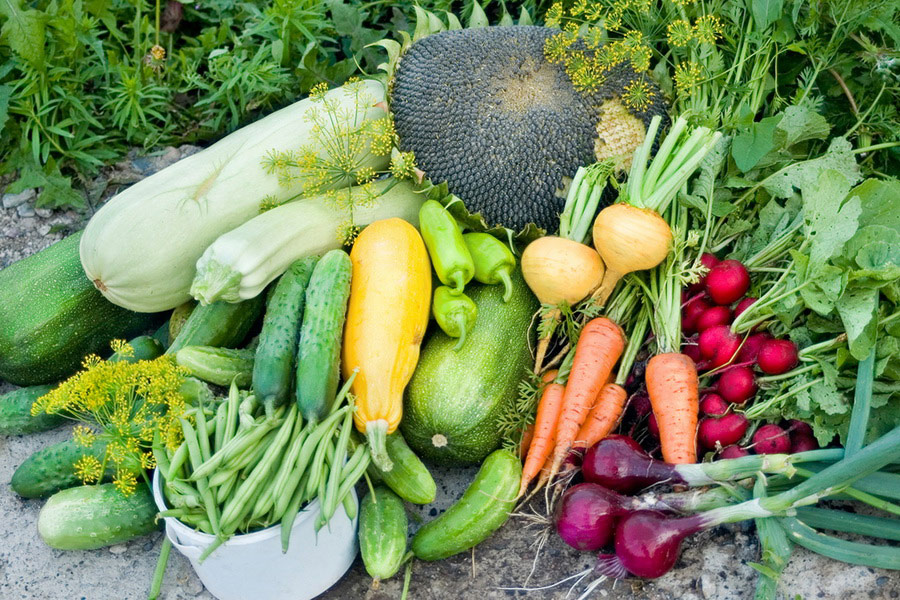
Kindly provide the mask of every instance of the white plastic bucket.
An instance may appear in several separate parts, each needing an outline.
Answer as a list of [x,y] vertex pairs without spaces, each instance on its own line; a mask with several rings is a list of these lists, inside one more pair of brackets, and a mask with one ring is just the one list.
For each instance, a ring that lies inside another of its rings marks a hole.
[[[254,533],[234,536],[214,551],[201,563],[198,559],[205,548],[215,540],[214,536],[196,531],[172,517],[165,518],[166,534],[176,548],[189,559],[194,569],[208,591],[219,600],[307,600],[324,592],[340,579],[350,567],[358,550],[356,531],[357,519],[349,519],[341,503],[329,523],[316,534],[314,527],[319,511],[319,501],[315,500],[298,514],[293,524],[288,552],[282,553],[280,524]],[[162,482],[157,470],[153,479],[153,495],[160,512],[167,509],[162,491]],[[352,491],[353,502],[357,502],[357,495]]]

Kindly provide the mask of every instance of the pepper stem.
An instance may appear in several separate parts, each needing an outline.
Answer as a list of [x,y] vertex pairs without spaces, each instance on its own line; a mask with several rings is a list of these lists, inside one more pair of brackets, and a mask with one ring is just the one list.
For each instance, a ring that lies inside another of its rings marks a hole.
[[466,329],[467,322],[464,314],[457,312],[452,318],[460,333],[458,337],[458,341],[452,350],[457,351],[462,347],[465,342],[466,336]]
[[373,463],[382,471],[387,472],[393,470],[393,464],[387,453],[386,442],[388,423],[384,418],[372,421],[366,421],[366,436],[369,444],[369,448]]
[[513,288],[510,276],[509,270],[506,268],[500,268],[495,274],[501,281],[504,286],[503,302],[509,302],[512,294]]
[[449,289],[453,295],[458,295],[464,292],[465,283],[462,271],[456,270],[451,273],[447,276],[452,284],[452,288]]

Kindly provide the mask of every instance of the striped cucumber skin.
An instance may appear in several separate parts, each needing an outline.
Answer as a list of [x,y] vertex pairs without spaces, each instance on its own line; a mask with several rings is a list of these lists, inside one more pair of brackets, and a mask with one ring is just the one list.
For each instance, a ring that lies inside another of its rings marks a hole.
[[[25,498],[37,498],[49,496],[61,490],[82,484],[81,480],[75,472],[74,463],[86,455],[93,455],[102,462],[105,454],[105,445],[97,441],[90,449],[77,444],[72,440],[65,441],[43,448],[35,452],[20,465],[13,474],[10,485],[17,494]],[[112,471],[107,470],[106,476],[112,475]]]
[[387,579],[394,575],[399,569],[406,554],[408,522],[403,502],[394,492],[384,486],[378,486],[362,500],[359,516],[359,529],[358,533],[361,556],[368,574],[376,580]]
[[300,333],[297,357],[296,397],[301,412],[304,418],[311,421],[317,421],[324,416],[336,394],[339,378],[341,339],[349,296],[352,265],[349,255],[342,250],[332,250],[325,254],[315,267],[306,292],[306,306]]
[[171,345],[177,337],[190,315],[198,304],[195,300],[190,300],[174,308],[168,321],[167,332],[168,338],[165,345]]
[[254,351],[245,349],[220,348],[209,346],[188,346],[176,352],[176,362],[190,371],[191,375],[201,380],[221,386],[229,386],[233,380],[239,388],[246,388],[250,386],[254,365]]
[[20,435],[47,431],[60,425],[66,419],[59,415],[42,413],[36,416],[31,416],[31,407],[35,400],[52,390],[56,386],[50,385],[41,385],[16,389],[0,396],[0,435]]
[[318,257],[307,257],[292,264],[279,280],[268,302],[258,343],[252,377],[252,386],[254,391],[270,410],[286,402],[290,396],[300,328],[305,302],[307,287]]
[[49,546],[62,550],[89,550],[124,542],[146,534],[158,528],[155,517],[158,510],[146,485],[139,484],[134,492],[126,498],[112,484],[81,486],[60,491],[49,499],[41,510],[38,520],[38,532]]
[[236,347],[242,342],[262,311],[265,297],[261,294],[257,297],[238,303],[216,302],[206,305],[199,305],[192,311],[174,340],[165,353],[174,355],[179,350],[187,346]]
[[425,465],[406,443],[399,430],[386,437],[386,446],[388,455],[394,465],[391,471],[381,471],[374,463],[370,464],[368,471],[371,476],[380,480],[404,500],[417,504],[428,504],[434,501],[436,494],[436,484],[431,474]]
[[522,471],[521,463],[517,457],[507,450],[496,450],[487,457],[478,473],[461,498],[442,515],[424,526],[417,532],[412,541],[412,550],[417,558],[430,561],[442,559],[472,548],[485,539],[505,523],[514,507]]

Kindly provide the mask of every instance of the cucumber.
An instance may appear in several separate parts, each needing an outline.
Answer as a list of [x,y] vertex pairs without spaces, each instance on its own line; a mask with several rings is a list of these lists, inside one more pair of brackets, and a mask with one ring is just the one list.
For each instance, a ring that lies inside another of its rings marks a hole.
[[20,435],[40,432],[52,429],[60,425],[66,419],[62,416],[43,413],[36,416],[31,416],[31,408],[35,400],[52,390],[56,386],[50,385],[42,385],[16,389],[0,396],[0,435]]
[[132,349],[130,355],[124,355],[117,352],[110,356],[109,361],[114,362],[121,361],[133,363],[143,360],[152,360],[160,356],[164,353],[165,349],[163,345],[155,336],[143,335],[130,340],[128,344]]
[[522,471],[518,457],[506,450],[496,450],[487,457],[478,473],[461,498],[442,515],[425,525],[417,532],[412,541],[412,551],[417,558],[429,561],[442,559],[472,548],[488,537],[505,523],[514,507]]
[[326,253],[315,266],[306,293],[306,303],[300,333],[297,356],[296,396],[300,411],[305,419],[315,422],[324,417],[335,397],[340,376],[339,368],[342,332],[349,298],[352,264],[349,255],[342,250],[333,250]]
[[374,463],[370,463],[368,470],[370,477],[380,480],[404,500],[417,504],[428,504],[434,501],[436,494],[436,484],[431,474],[423,463],[409,447],[398,430],[386,437],[386,446],[388,455],[394,465],[391,471],[381,471]]
[[378,486],[361,501],[358,536],[361,556],[367,572],[376,581],[392,577],[399,569],[406,556],[408,521],[402,500],[387,487]]
[[291,393],[299,335],[307,287],[318,257],[309,257],[295,262],[288,269],[279,279],[268,301],[256,353],[252,377],[252,386],[254,391],[264,404],[268,412],[287,401]]
[[0,379],[22,386],[45,384],[60,381],[79,370],[84,356],[93,353],[104,354],[111,339],[117,338],[128,339],[162,321],[162,315],[132,312],[107,301],[84,274],[79,257],[80,231],[39,252],[0,270]]
[[[83,483],[74,470],[74,463],[86,455],[93,455],[102,462],[105,452],[105,445],[97,441],[90,449],[77,444],[72,439],[64,441],[36,451],[19,466],[14,473],[10,484],[13,490],[20,496],[27,498],[46,497],[59,491]],[[106,475],[111,476],[113,471],[108,469]]]
[[111,484],[81,486],[60,491],[51,497],[41,509],[38,519],[38,532],[46,543],[53,548],[64,550],[90,550],[128,541],[156,530],[159,526],[156,522],[157,509],[149,489],[143,484],[138,485],[136,490],[129,496],[124,496]]
[[188,346],[179,350],[176,354],[176,362],[189,370],[191,375],[207,382],[222,386],[229,386],[233,380],[239,388],[246,388],[250,386],[254,365],[254,351],[245,349],[222,348],[210,346]]
[[171,345],[177,337],[190,315],[197,306],[196,300],[190,300],[174,308],[169,319],[167,331],[168,337],[167,345]]
[[199,305],[192,311],[165,354],[174,354],[183,347],[196,346],[236,347],[243,341],[263,309],[264,294],[239,303],[216,302],[206,305]]
[[403,417],[400,426],[407,443],[422,458],[444,465],[459,465],[478,464],[499,445],[501,436],[497,422],[509,409],[518,396],[518,386],[530,365],[531,360],[527,337],[533,314],[538,309],[538,303],[522,278],[520,269],[515,269],[512,278],[512,293],[508,302],[503,301],[504,291],[502,286],[467,286],[467,293],[477,306],[478,322],[469,334],[465,345],[456,352],[454,348],[458,340],[436,330],[424,344],[416,370],[407,389]]

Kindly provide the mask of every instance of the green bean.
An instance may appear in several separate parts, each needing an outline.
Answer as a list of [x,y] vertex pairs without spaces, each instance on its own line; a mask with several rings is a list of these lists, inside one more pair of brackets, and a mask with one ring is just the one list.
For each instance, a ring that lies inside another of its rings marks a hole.
[[289,414],[280,428],[276,437],[266,451],[263,457],[244,482],[240,485],[223,510],[222,519],[225,525],[224,529],[230,533],[252,506],[248,506],[254,499],[254,495],[258,490],[260,485],[273,466],[281,453],[282,449],[289,439],[295,423],[298,410],[296,404],[292,404]]
[[159,431],[155,431],[153,442],[151,449],[157,467],[155,467],[161,476],[168,473],[170,466],[170,461],[166,452],[160,441]]
[[[195,472],[197,468],[201,463],[201,452],[194,429],[186,419],[180,418],[181,425],[188,448],[188,452],[190,460]],[[204,503],[209,520],[213,530],[218,532],[219,526],[219,518],[217,512],[217,506],[213,498],[205,478],[202,478],[197,481],[197,486]]]
[[188,456],[188,450],[186,442],[183,442],[174,453],[164,477],[166,481],[172,480],[179,478],[179,474],[182,470],[182,467],[186,461]]
[[232,478],[236,478],[240,468],[231,467],[229,468],[223,468],[217,471],[207,480],[210,487],[220,487]]
[[255,444],[271,430],[281,424],[280,422],[265,422],[247,432],[243,435],[239,435],[230,440],[224,447],[199,465],[195,467],[191,477],[195,479],[208,476],[220,466],[225,461],[230,459]]
[[275,496],[274,495],[274,483],[277,473],[271,470],[260,487],[261,491],[251,513],[250,520],[259,520],[269,512],[274,505]]
[[336,510],[339,499],[337,493],[341,479],[341,473],[347,454],[347,450],[351,432],[353,428],[352,419],[353,413],[348,411],[344,420],[341,426],[341,431],[335,449],[335,453],[332,461],[322,507],[322,513],[327,523]]
[[352,469],[346,476],[342,476],[342,482],[338,492],[338,497],[343,498],[356,484],[363,475],[368,467],[371,460],[371,457],[368,451],[359,452],[359,448],[353,458],[358,458],[355,464],[353,460],[347,463],[348,466],[353,465]]
[[325,468],[324,466],[326,455],[330,451],[333,446],[334,441],[330,433],[327,437],[321,441],[310,466],[311,476],[307,484],[306,490],[309,495],[315,495],[316,491],[319,487],[319,482],[323,477]]
[[320,440],[326,435],[330,435],[333,431],[341,416],[351,409],[348,407],[344,407],[333,413],[315,427],[304,443],[300,454],[298,458],[298,464],[307,464],[314,452],[318,448]]
[[217,534],[215,540],[208,545],[203,551],[198,558],[198,562],[201,563],[214,551],[224,543],[231,537]]
[[216,500],[221,507],[227,501],[238,482],[238,472],[234,471],[226,481],[216,488]]
[[214,444],[211,452],[215,453],[221,447],[225,432],[228,406],[227,402],[221,402],[216,412]]
[[209,460],[211,454],[209,438],[210,433],[207,427],[207,423],[202,404],[201,406],[201,410],[197,411],[196,419],[198,438],[198,442],[203,461]]
[[189,516],[202,514],[187,508],[178,508],[176,509],[168,509],[157,513],[157,517],[160,518],[172,517],[180,520]]
[[262,458],[265,452],[277,435],[278,430],[273,430],[268,432],[261,442],[254,447],[250,448],[242,455],[236,458],[233,462],[228,465],[228,469],[245,470],[252,470]]
[[240,399],[240,395],[235,382],[232,382],[226,403],[227,408],[226,413],[226,426],[221,445],[217,447],[217,451],[221,449],[224,445],[234,437],[237,428],[239,416],[238,414]]
[[283,461],[273,483],[272,490],[273,497],[277,499],[284,493],[291,479],[291,477],[296,467],[297,460],[305,440],[310,432],[310,427],[300,428],[295,436]]
[[349,491],[341,500],[346,514],[348,518],[352,521],[356,517],[358,510],[358,502],[354,501],[354,499]]
[[285,554],[288,549],[293,523],[301,507],[305,500],[305,485],[300,485],[295,491],[290,501],[284,514],[281,519],[281,534],[282,550]]

